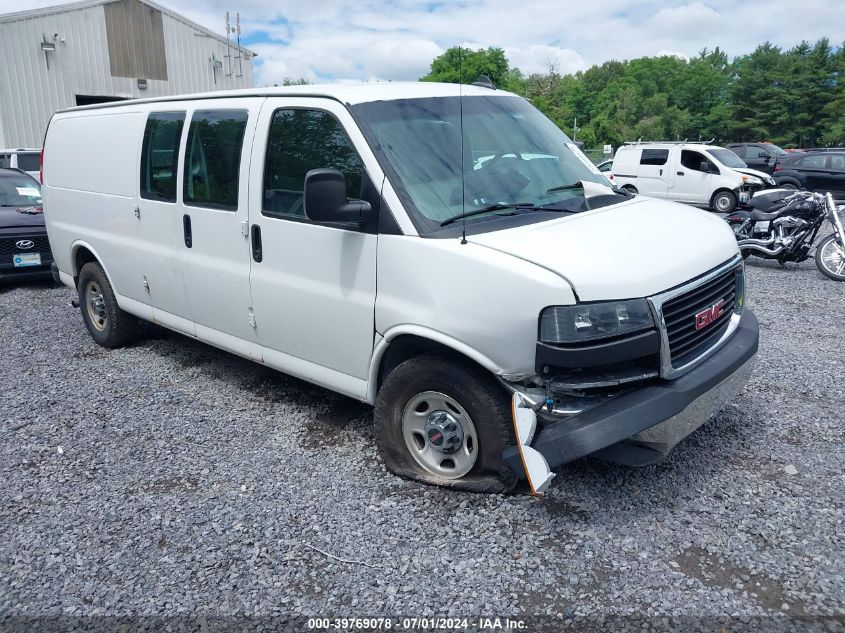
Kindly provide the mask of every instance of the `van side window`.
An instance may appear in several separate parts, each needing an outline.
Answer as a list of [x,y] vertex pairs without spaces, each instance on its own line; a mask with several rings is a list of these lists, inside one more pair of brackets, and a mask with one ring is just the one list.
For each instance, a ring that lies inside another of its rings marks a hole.
[[270,126],[264,171],[263,192],[263,214],[268,215],[291,216],[305,219],[303,200],[305,175],[308,171],[318,168],[334,168],[344,173],[346,180],[347,196],[352,199],[361,199],[363,166],[360,159],[338,120],[329,113],[317,110],[293,109],[283,109],[275,112]]
[[167,202],[176,202],[176,183],[179,148],[185,116],[185,112],[154,112],[149,115],[145,128],[142,146],[140,177],[140,194],[142,198]]
[[841,171],[845,171],[845,155],[830,155],[830,169],[835,170]]
[[643,149],[640,162],[641,165],[665,165],[668,159],[669,151],[668,149]]
[[183,198],[186,205],[196,206],[235,211],[238,205],[239,172],[243,142],[248,113],[241,110],[210,110],[194,112],[189,130],[184,161]]
[[812,154],[801,159],[800,167],[814,169],[824,169],[828,158],[823,154]]
[[688,169],[696,171],[701,171],[701,162],[707,162],[710,166],[710,172],[716,172],[715,166],[702,154],[698,152],[690,150],[682,150],[681,155],[681,162],[682,166]]

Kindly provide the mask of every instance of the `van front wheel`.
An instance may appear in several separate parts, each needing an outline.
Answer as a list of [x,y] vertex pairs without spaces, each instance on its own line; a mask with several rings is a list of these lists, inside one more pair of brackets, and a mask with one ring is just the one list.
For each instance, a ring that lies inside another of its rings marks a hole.
[[505,391],[487,371],[456,356],[432,353],[414,357],[397,366],[386,378],[379,392],[375,409],[375,436],[383,459],[390,470],[403,477],[474,492],[508,492],[515,486],[517,476],[503,464],[502,451],[514,442],[510,409]]
[[727,213],[733,211],[737,204],[737,198],[735,194],[729,191],[722,191],[713,196],[711,203],[712,210],[722,213]]
[[138,319],[119,308],[114,292],[102,267],[97,262],[89,262],[83,266],[79,274],[77,286],[81,313],[85,324],[94,341],[103,347],[110,348],[120,347],[135,338],[138,328]]

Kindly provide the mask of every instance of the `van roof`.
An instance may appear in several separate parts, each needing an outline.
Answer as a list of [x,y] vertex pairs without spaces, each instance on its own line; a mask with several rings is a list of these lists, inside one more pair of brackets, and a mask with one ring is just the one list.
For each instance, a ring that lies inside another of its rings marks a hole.
[[363,82],[359,83],[313,84],[277,87],[230,90],[118,101],[68,108],[58,111],[60,112],[119,107],[127,105],[175,101],[249,97],[271,97],[275,96],[328,98],[350,105],[376,101],[455,96],[516,96],[509,92],[470,85],[428,82]]
[[683,149],[695,149],[700,150],[719,149],[723,149],[722,146],[718,146],[702,143],[686,142],[644,142],[640,143],[631,143],[620,146],[618,150],[629,149],[635,149],[639,150],[644,149],[667,149],[675,147],[679,147]]

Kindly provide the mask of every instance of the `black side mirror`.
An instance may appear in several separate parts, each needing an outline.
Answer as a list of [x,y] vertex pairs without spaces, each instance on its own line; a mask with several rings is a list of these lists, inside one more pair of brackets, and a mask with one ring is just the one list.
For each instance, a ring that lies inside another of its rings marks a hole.
[[700,164],[699,170],[702,172],[708,173],[711,171],[709,162],[707,161],[702,161]]
[[313,222],[324,223],[347,223],[362,224],[367,220],[372,212],[371,206],[368,202],[361,200],[349,201],[346,195],[346,186],[344,174],[337,169],[321,168],[311,170],[305,175],[304,195],[303,204],[306,217]]

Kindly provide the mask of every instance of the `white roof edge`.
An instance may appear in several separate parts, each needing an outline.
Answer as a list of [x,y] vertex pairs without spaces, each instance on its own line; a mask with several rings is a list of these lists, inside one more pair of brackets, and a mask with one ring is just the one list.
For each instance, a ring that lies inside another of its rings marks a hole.
[[359,83],[311,84],[290,86],[225,90],[201,93],[174,95],[102,103],[62,109],[56,112],[68,112],[155,103],[209,99],[260,97],[328,98],[347,105],[390,100],[441,97],[455,97],[462,93],[464,97],[483,96],[519,96],[506,91],[465,85],[459,90],[459,84],[428,82],[361,82]]
[[[0,14],[0,23],[15,21],[86,9],[108,4],[119,0],[80,0],[75,2],[4,14]],[[196,30],[200,31],[222,43],[226,43],[226,37],[189,19],[184,16],[150,0],[137,0],[187,25]],[[258,57],[257,53],[243,46],[238,46],[236,41],[229,40],[229,45],[236,49],[240,49],[254,57]]]

